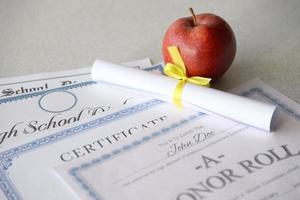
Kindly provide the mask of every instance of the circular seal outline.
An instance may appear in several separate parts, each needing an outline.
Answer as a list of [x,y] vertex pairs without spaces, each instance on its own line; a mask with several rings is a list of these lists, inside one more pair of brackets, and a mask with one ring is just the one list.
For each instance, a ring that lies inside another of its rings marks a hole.
[[[77,99],[76,94],[75,96],[72,92],[66,91],[51,91],[53,92],[49,92],[45,94],[40,98],[38,103],[40,108],[43,110],[47,112],[53,113],[57,113],[64,112],[70,110],[76,105],[78,100]],[[45,108],[41,105],[41,102],[44,97],[50,94],[52,94],[53,93],[66,93],[70,94],[74,97],[75,101],[73,104],[73,105],[66,109],[58,111],[52,111]]]

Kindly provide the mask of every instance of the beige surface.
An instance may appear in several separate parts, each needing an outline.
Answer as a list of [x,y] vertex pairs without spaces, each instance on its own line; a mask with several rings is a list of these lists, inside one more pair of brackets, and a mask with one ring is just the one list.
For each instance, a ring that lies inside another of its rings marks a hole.
[[55,71],[90,66],[96,58],[101,58],[116,62],[122,62],[147,57],[152,57],[154,62],[161,62],[161,42],[164,32],[173,20],[179,17],[188,15],[187,8],[193,5],[195,12],[211,12],[219,15],[226,19],[232,27],[237,37],[238,49],[236,58],[231,68],[217,84],[218,88],[226,89],[253,78],[259,76],[267,83],[295,100],[300,101],[300,0],[215,0],[211,1],[169,0],[160,1],[156,0],[147,1],[135,0],[120,1],[110,0],[20,0],[0,0],[0,77],[5,77],[49,71]]

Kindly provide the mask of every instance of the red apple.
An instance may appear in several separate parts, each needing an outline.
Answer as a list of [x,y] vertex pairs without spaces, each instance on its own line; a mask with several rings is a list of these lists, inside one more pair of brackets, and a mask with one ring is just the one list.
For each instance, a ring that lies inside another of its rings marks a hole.
[[177,46],[179,50],[186,67],[187,76],[200,76],[210,78],[214,80],[222,76],[228,69],[232,63],[236,52],[236,41],[235,36],[231,28],[225,20],[220,17],[213,14],[207,13],[196,15],[195,16],[191,8],[192,17],[181,18],[172,23],[165,34],[163,41],[163,54],[165,63],[172,63],[172,60],[167,49],[170,46]]

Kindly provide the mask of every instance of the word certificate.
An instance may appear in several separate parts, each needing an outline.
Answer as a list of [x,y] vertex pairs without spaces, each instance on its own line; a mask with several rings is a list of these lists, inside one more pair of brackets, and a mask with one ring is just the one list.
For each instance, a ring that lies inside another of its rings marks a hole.
[[[162,122],[162,128],[147,132],[135,134],[131,139],[102,154],[98,154],[56,167],[56,171],[62,179],[80,199],[90,199],[113,200],[123,199],[134,200],[150,200],[154,199],[161,200],[213,200],[217,199],[228,200],[250,200],[297,199],[300,195],[300,112],[300,106],[266,85],[260,79],[256,79],[235,90],[235,92],[248,97],[278,105],[279,111],[278,125],[274,132],[267,132],[232,121],[210,116],[200,113],[182,111],[179,118],[171,117],[166,105],[157,110],[152,110],[148,115],[159,114],[159,122],[169,120],[167,124]],[[121,133],[114,136],[110,132],[106,135],[111,141],[120,140],[124,137]],[[69,159],[73,159],[73,153],[64,155]]]

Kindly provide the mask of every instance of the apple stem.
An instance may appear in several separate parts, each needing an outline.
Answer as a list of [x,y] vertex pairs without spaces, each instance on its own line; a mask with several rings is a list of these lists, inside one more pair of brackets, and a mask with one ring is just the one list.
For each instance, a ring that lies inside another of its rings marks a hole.
[[189,10],[191,12],[194,24],[194,26],[197,26],[197,22],[195,14],[193,10],[194,9],[190,7]]

